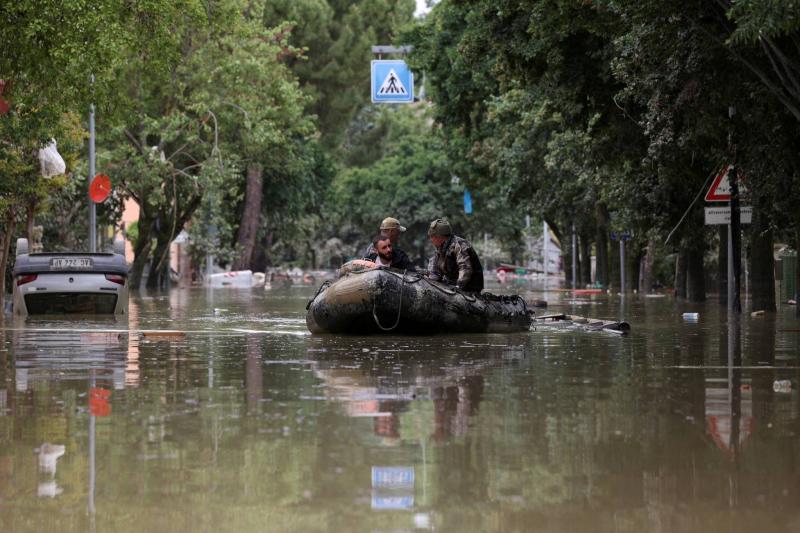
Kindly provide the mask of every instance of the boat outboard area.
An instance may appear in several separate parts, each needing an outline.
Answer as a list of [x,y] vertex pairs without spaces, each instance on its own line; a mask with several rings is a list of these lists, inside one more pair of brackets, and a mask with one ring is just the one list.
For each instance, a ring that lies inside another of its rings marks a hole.
[[431,280],[420,274],[381,268],[377,269],[345,271],[337,281],[323,283],[307,305],[306,323],[311,333],[373,334],[378,333],[422,334],[441,333],[502,333],[526,331],[530,329],[532,314],[523,298],[517,295],[505,296],[471,293]]
[[105,253],[73,252],[50,252],[28,253],[28,239],[18,239],[15,265],[12,272],[13,282],[13,315],[20,317],[39,315],[126,315],[128,311],[129,290],[128,285],[129,266],[124,255],[124,243],[120,241],[114,242],[114,251]]

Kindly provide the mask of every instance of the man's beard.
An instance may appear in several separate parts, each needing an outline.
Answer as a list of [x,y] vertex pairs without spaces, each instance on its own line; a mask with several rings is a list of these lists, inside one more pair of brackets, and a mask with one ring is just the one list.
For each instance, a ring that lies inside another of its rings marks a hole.
[[391,262],[392,259],[392,255],[391,254],[387,255],[380,253],[378,253],[378,256],[386,262]]

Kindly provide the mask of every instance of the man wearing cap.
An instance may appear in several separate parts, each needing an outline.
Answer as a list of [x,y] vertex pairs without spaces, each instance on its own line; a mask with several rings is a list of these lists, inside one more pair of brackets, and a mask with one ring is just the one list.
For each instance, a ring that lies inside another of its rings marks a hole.
[[472,246],[467,240],[453,234],[450,223],[445,219],[441,218],[433,221],[428,229],[428,235],[436,250],[436,254],[430,265],[430,278],[436,281],[440,281],[455,286],[463,291],[479,293],[484,287],[483,269],[477,254]]
[[367,254],[364,259],[374,262],[379,267],[387,268],[390,267],[411,272],[416,271],[416,267],[410,261],[407,255],[401,252],[401,255],[395,253],[393,246],[389,237],[383,233],[379,233],[374,237],[372,245],[376,252]]
[[[382,222],[379,229],[381,235],[388,237],[391,243],[392,249],[392,263],[397,264],[407,265],[411,268],[402,268],[411,270],[416,269],[406,253],[397,246],[397,242],[401,233],[406,231],[405,227],[401,225],[397,219],[392,217],[387,217]],[[364,255],[364,259],[375,261],[378,255],[375,245],[371,242]]]

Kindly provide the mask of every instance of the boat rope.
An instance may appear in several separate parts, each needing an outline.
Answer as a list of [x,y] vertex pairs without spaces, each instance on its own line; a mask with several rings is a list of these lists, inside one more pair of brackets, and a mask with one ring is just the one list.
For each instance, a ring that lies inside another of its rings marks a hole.
[[313,302],[319,295],[322,292],[329,286],[332,284],[332,280],[327,280],[321,284],[314,296],[309,300],[306,306],[306,310],[308,310]]
[[381,325],[378,317],[376,311],[376,301],[373,302],[373,317],[377,326],[384,331],[391,331],[395,329],[399,324],[401,316],[403,299],[403,291],[406,281],[405,271],[404,270],[402,277],[401,289],[400,290],[397,318],[395,322],[392,326],[387,328]]

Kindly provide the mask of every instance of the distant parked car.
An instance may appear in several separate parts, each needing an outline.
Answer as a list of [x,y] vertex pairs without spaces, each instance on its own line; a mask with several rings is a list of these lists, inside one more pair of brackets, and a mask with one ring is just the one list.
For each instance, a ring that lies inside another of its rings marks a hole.
[[28,253],[28,239],[17,239],[16,263],[13,272],[13,313],[18,316],[79,314],[100,315],[124,315],[128,313],[128,266],[124,254],[124,241],[115,241],[113,253],[85,253],[77,252],[55,253]]

